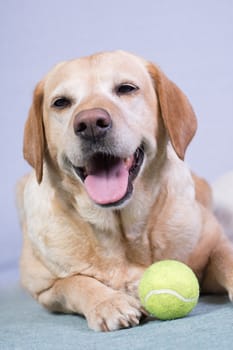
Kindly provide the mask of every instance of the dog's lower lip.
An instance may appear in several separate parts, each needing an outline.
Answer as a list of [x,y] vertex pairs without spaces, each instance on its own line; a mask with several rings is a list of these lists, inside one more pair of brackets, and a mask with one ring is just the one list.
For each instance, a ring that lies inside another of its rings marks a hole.
[[83,183],[85,179],[87,175],[86,176],[85,168],[81,167],[77,167],[72,164],[72,166],[75,171],[75,172],[82,181]]
[[133,181],[136,177],[138,174],[144,158],[144,148],[145,147],[141,146],[137,148],[134,154],[134,161],[132,165],[129,170],[129,176],[131,176],[131,181]]
[[[134,180],[137,176],[140,170],[144,157],[144,148],[142,144],[141,146],[137,148],[133,156],[122,159],[116,156],[115,157],[111,156],[111,157],[105,154],[94,154],[93,157],[93,162],[96,162],[96,159],[98,159],[100,164],[104,157],[105,159],[109,157],[113,161],[118,161],[123,161],[128,172],[128,184],[126,192],[123,197],[116,201],[111,202],[102,204],[103,203],[96,203],[99,205],[104,207],[117,206],[121,205],[126,199],[130,198],[131,195],[133,191],[133,182]],[[90,166],[84,167],[77,167],[73,165],[72,165],[75,172],[82,181],[83,182],[85,182],[85,180],[89,174],[88,171]]]

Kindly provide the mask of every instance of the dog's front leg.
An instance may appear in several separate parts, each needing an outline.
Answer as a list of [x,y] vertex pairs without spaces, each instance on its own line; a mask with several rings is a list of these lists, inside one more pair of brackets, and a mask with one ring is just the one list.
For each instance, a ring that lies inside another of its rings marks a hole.
[[62,279],[56,280],[50,288],[40,293],[38,299],[41,304],[53,311],[57,311],[77,313],[82,314],[86,317],[89,327],[97,331],[112,331],[120,328],[124,328],[136,325],[139,323],[142,313],[139,301],[123,292],[114,290],[108,287],[94,278],[80,275],[76,275]]
[[222,234],[217,242],[216,246],[211,253],[209,259],[209,263],[206,271],[205,278],[203,282],[203,292],[220,292],[227,291],[229,297],[233,302],[233,245],[231,241],[223,234]]

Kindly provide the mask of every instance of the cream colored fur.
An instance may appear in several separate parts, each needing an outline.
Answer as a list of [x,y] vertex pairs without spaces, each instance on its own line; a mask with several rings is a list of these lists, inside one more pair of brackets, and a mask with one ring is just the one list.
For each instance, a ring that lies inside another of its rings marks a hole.
[[[123,52],[97,54],[89,57],[62,63],[54,68],[38,85],[25,129],[24,150],[25,157],[35,170],[20,182],[18,188],[18,203],[24,237],[21,265],[21,277],[23,286],[42,304],[51,310],[84,314],[91,329],[104,331],[137,325],[145,311],[141,308],[137,291],[138,282],[145,268],[154,262],[163,259],[175,259],[185,262],[193,269],[205,291],[221,292],[226,290],[231,298],[233,293],[233,248],[211,211],[211,196],[209,187],[205,181],[191,174],[182,158],[196,128],[196,120],[186,97],[157,67],[138,57]],[[123,159],[131,156],[142,141],[146,144],[144,162],[136,179],[132,196],[118,207],[103,208],[92,202],[79,178],[64,160],[65,155],[75,166],[86,164],[80,141],[73,131],[73,119],[81,110],[99,107],[108,110],[114,123],[114,129],[110,149]],[[141,88],[134,95],[118,97],[113,88],[122,82],[133,82]],[[51,106],[55,98],[65,95],[72,99],[72,106],[58,111]]]

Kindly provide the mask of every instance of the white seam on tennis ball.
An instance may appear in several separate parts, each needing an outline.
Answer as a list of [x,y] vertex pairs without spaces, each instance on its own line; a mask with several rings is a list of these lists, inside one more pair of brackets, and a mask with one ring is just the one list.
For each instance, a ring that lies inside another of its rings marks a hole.
[[193,302],[197,301],[197,297],[193,298],[186,298],[181,295],[175,291],[174,290],[166,289],[162,289],[158,290],[153,290],[148,293],[145,297],[145,304],[149,298],[153,295],[166,294],[172,295],[176,297],[182,301],[185,302]]

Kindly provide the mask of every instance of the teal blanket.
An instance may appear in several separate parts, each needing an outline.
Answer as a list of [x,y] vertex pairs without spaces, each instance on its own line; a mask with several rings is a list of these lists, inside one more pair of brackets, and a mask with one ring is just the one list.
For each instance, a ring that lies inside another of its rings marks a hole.
[[133,328],[107,333],[96,333],[88,328],[85,319],[76,315],[63,315],[50,313],[44,309],[29,296],[18,287],[0,291],[0,350],[6,350],[16,349],[35,350],[39,349],[46,350],[143,350],[151,349],[160,350],[187,350],[215,349],[226,350],[233,349],[233,307],[226,296],[202,296],[197,306],[190,315],[185,318],[172,321],[158,321],[156,320],[145,322],[139,326]]

